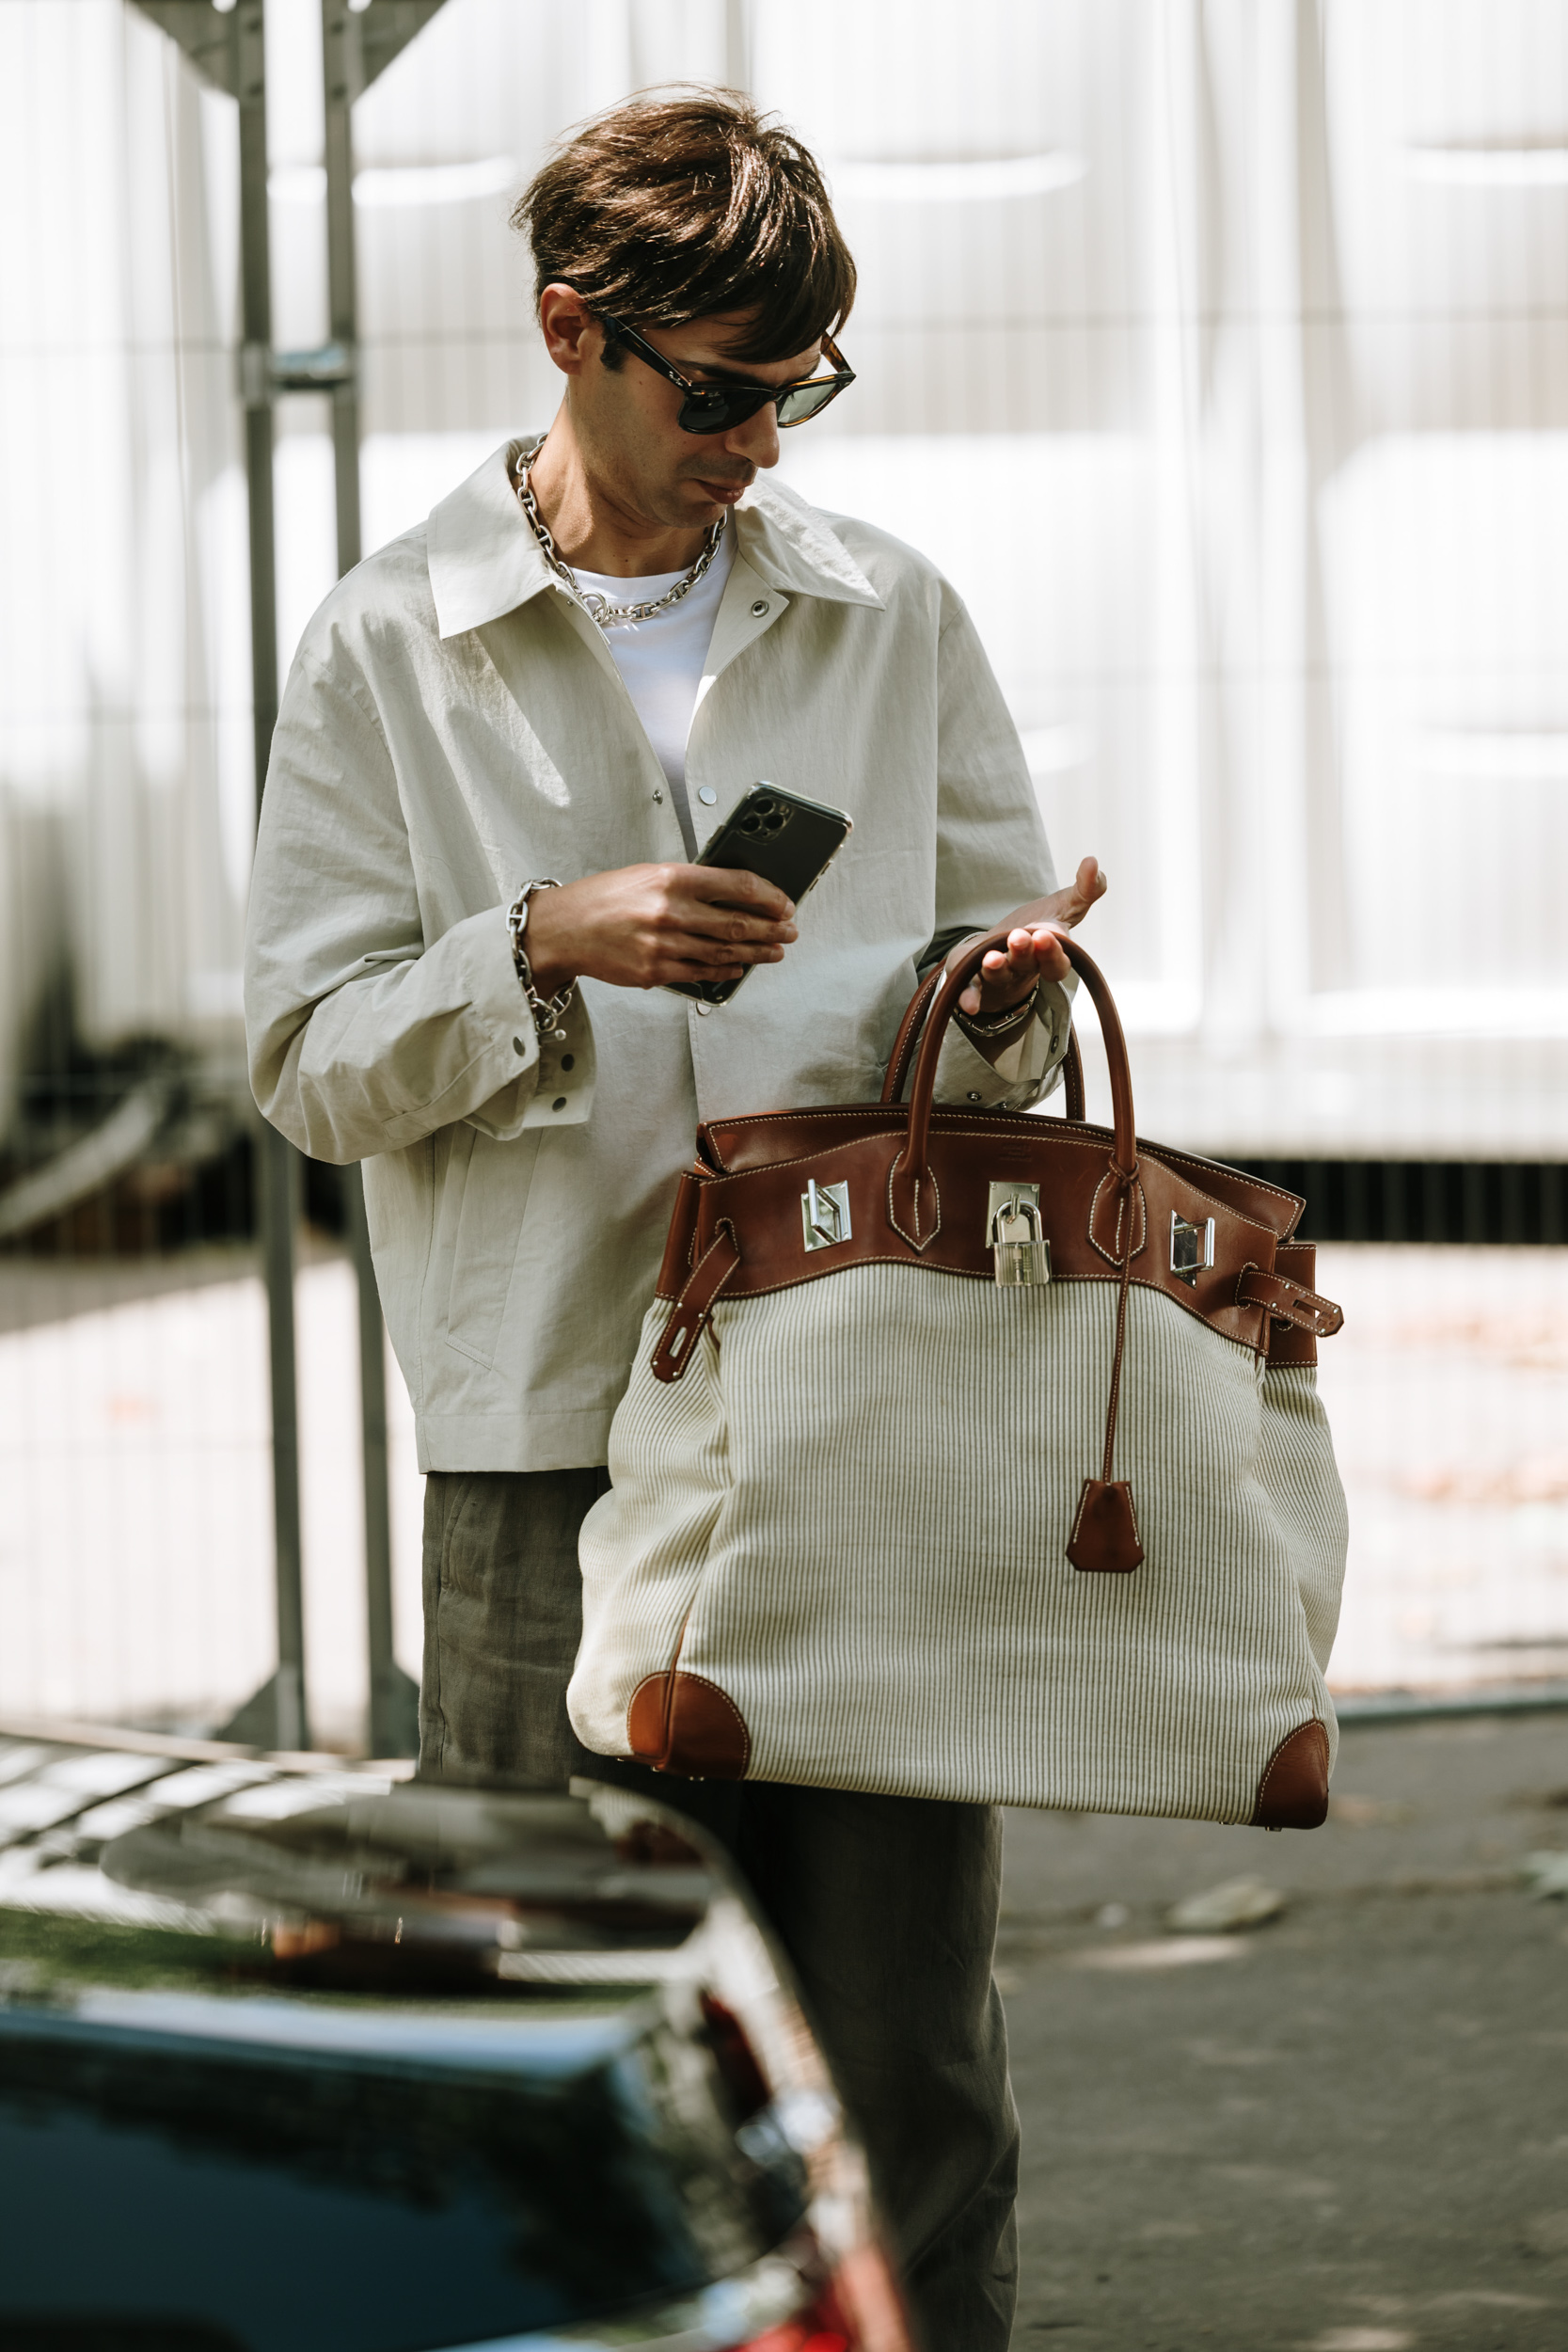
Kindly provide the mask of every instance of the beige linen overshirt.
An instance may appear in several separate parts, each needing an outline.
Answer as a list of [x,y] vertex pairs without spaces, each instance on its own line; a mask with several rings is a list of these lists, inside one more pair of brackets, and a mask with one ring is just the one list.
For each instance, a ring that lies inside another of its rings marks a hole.
[[[657,1271],[676,1172],[690,1159],[698,1120],[770,1107],[875,1100],[920,956],[937,936],[975,930],[1055,884],[1050,855],[1016,732],[963,604],[929,562],[876,528],[817,512],[784,487],[759,480],[734,512],[736,555],[716,622],[687,753],[688,789],[715,789],[714,823],[759,778],[847,809],[855,827],[832,869],[801,907],[799,942],[711,1015],[673,993],[582,982],[561,1044],[540,1044],[513,965],[504,911],[523,882],[686,857],[666,780],[600,631],[546,564],[510,485],[511,443],[406,534],[348,574],[309,623],[289,675],[268,770],[250,898],[245,991],[252,1083],[262,1112],[307,1153],[330,1162],[362,1162],[380,1295],[416,1410],[422,1469],[518,1470],[600,1464]],[[1068,1041],[1068,1000],[1055,987],[1000,1071],[953,1031],[938,1076],[944,1098],[1027,1105],[1047,1090]]]

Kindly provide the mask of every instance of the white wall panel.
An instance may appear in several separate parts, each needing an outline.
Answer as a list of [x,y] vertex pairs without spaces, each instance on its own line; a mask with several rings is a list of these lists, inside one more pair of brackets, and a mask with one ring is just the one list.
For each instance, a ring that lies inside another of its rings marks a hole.
[[[531,328],[528,258],[506,225],[511,199],[556,135],[630,87],[675,78],[749,80],[822,154],[863,273],[846,343],[861,380],[786,450],[791,479],[933,549],[979,613],[1064,861],[1095,848],[1114,876],[1095,933],[1135,1022],[1148,1124],[1223,1149],[1540,1152],[1568,1147],[1568,975],[1554,902],[1568,789],[1562,560],[1568,472],[1568,10],[1542,0],[978,0],[960,24],[931,1],[450,0],[357,109],[368,543],[407,525],[507,432],[546,421],[558,388]],[[25,901],[0,973],[0,1067],[66,925],[92,1035],[159,1026],[205,1038],[232,988],[248,819],[241,504],[230,370],[234,236],[232,115],[119,0],[13,0],[0,14],[13,134],[0,143],[8,287],[0,467],[7,570],[0,647],[0,887]],[[275,287],[281,342],[321,332],[323,204],[314,0],[272,0]],[[298,401],[282,414],[279,599],[285,655],[331,573],[323,404]]]

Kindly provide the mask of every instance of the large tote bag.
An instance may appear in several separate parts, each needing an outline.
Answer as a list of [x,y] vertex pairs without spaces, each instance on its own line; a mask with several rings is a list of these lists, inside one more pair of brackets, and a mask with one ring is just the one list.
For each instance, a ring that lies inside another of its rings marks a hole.
[[[681,1178],[662,1275],[609,1444],[612,1486],[582,1528],[584,1639],[568,1697],[572,1723],[589,1747],[690,1776],[757,1779],[921,1796],[1311,1827],[1323,1820],[1337,1730],[1323,1675],[1337,1621],[1346,1547],[1346,1511],[1316,1386],[1315,1346],[1342,1318],[1315,1290],[1312,1248],[1290,1242],[1304,1202],[1241,1172],[1136,1138],[1125,1040],[1102,975],[1074,941],[1063,943],[1098,1009],[1109,1064],[1115,1129],[1085,1124],[1076,1065],[1064,1119],[932,1104],[938,1053],[960,992],[1001,930],[973,944],[910,1007],[879,1104],[769,1112],[704,1125],[696,1169]],[[921,1016],[928,1009],[908,1107],[899,1101]]]

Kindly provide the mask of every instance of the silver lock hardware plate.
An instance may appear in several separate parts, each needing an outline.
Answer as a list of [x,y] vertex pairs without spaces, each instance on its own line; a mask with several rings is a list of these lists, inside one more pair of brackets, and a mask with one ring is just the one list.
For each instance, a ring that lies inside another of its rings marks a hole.
[[1012,1181],[991,1182],[988,1187],[987,1241],[992,1251],[996,1284],[1000,1287],[1044,1286],[1052,1280],[1051,1248],[1042,1232],[1038,1204],[1039,1184]]
[[1215,1263],[1214,1252],[1215,1225],[1212,1216],[1197,1222],[1183,1219],[1173,1210],[1170,1221],[1170,1263],[1172,1274],[1195,1289],[1198,1271],[1212,1269]]
[[804,1248],[809,1252],[840,1245],[852,1238],[848,1184],[846,1181],[821,1185],[809,1179],[808,1185],[801,1198]]

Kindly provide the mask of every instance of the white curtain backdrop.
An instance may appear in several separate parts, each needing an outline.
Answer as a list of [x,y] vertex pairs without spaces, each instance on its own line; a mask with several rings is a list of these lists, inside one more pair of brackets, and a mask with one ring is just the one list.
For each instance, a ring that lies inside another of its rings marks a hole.
[[[787,439],[784,471],[809,497],[866,515],[934,553],[972,602],[1016,714],[1061,862],[1098,850],[1114,885],[1091,935],[1131,1022],[1145,1129],[1219,1151],[1560,1157],[1568,1144],[1568,930],[1559,914],[1568,781],[1568,12],[1558,0],[970,0],[960,26],[932,0],[451,0],[357,109],[367,546],[407,527],[509,431],[546,421],[556,391],[531,328],[527,260],[504,224],[510,196],[562,128],[630,88],[679,77],[745,83],[822,153],[863,277],[845,343],[861,380],[821,422]],[[68,952],[91,1035],[163,1029],[230,1053],[248,814],[242,501],[231,364],[235,228],[232,113],[121,0],[13,0],[0,11],[5,370],[0,588],[0,1089],[37,993]],[[325,333],[320,79],[316,0],[269,0],[277,339],[299,346]],[[331,577],[330,466],[322,405],[297,399],[279,414],[280,613],[286,654]]]
[[142,1034],[172,1036],[231,1056],[237,998],[234,983],[253,819],[244,497],[231,360],[237,151],[232,108],[199,90],[162,37],[116,0],[32,5],[0,8],[0,1127],[11,1110],[20,1055],[44,995],[70,981],[80,1036],[100,1047]]

